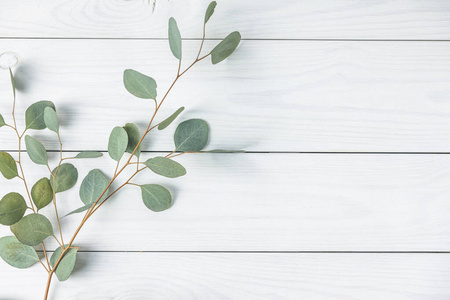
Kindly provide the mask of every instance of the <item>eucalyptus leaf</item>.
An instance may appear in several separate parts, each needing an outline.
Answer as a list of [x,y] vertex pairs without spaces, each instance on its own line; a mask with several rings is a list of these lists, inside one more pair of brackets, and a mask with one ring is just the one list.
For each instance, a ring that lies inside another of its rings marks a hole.
[[170,48],[173,54],[177,59],[181,60],[182,54],[182,41],[180,32],[178,28],[177,23],[173,17],[169,18],[169,23],[168,32]]
[[218,2],[215,1],[211,2],[207,8],[204,21],[205,25],[209,20],[212,15],[213,15],[215,8],[217,4],[217,3]]
[[90,203],[88,204],[87,204],[81,207],[70,212],[64,216],[63,217],[63,218],[73,214],[75,214],[83,212],[89,209],[93,206],[94,203]]
[[145,162],[146,166],[155,173],[168,178],[174,178],[182,176],[186,174],[186,169],[182,165],[175,161],[168,158],[162,157],[157,157],[149,159]]
[[27,209],[27,205],[24,198],[19,193],[11,192],[4,196],[0,202],[0,224],[9,226],[14,224],[20,221],[24,215]]
[[44,122],[48,129],[56,133],[59,133],[59,119],[55,111],[52,107],[46,107],[44,111]]
[[28,268],[39,262],[39,258],[34,248],[30,246],[22,244],[18,241],[16,237],[12,236],[7,236],[0,239],[0,257],[7,263],[12,266],[16,268],[23,269]]
[[6,125],[5,121],[2,115],[0,113],[0,127],[4,127],[2,126]]
[[25,245],[34,246],[38,245],[48,237],[53,235],[53,228],[51,222],[44,216],[40,214],[31,214],[22,218],[21,220],[10,227],[11,230],[18,240]]
[[182,112],[183,112],[185,108],[184,107],[180,107],[179,109],[166,119],[159,124],[158,126],[158,130],[162,130],[168,127],[181,113]]
[[172,204],[172,198],[169,191],[161,185],[153,184],[141,185],[142,197],[143,201],[147,208],[153,211],[158,212],[163,211],[169,208]]
[[[141,137],[139,129],[135,124],[131,123],[127,123],[123,128],[124,128],[127,134],[128,138],[128,145],[126,151],[127,152],[132,154],[137,145],[140,141]],[[140,144],[135,153],[133,154],[137,156],[135,157],[139,157],[141,152],[141,145]]]
[[224,60],[230,56],[235,50],[238,46],[240,42],[241,38],[241,36],[239,32],[235,31],[230,34],[215,47],[211,52],[211,59],[213,64],[216,64]]
[[25,114],[26,124],[26,129],[32,129],[41,130],[46,128],[46,126],[44,118],[44,112],[46,107],[50,107],[54,109],[56,111],[55,106],[52,102],[48,101],[40,101],[33,104],[27,109]]
[[35,183],[31,190],[31,197],[37,208],[39,210],[43,208],[49,204],[53,199],[53,191],[50,180],[49,179],[44,177]]
[[[70,248],[64,255],[56,268],[55,273],[59,281],[63,281],[67,280],[70,276],[74,268],[76,262],[77,248]],[[56,264],[63,252],[62,247],[58,247],[50,258],[50,264],[52,267]]]
[[[108,187],[109,181],[103,174],[100,170],[94,169],[89,172],[82,182],[79,194],[82,201],[85,205],[93,203],[99,198],[107,187]],[[108,190],[103,195],[100,201],[102,201],[108,196]]]
[[50,179],[50,182],[55,193],[63,192],[72,188],[76,184],[78,177],[78,172],[76,168],[71,164],[67,163],[65,164],[61,164],[59,168],[55,168],[52,172],[54,176],[56,174],[54,181],[52,176]]
[[14,100],[16,97],[16,84],[15,79],[12,72],[11,68],[9,68],[10,78],[13,90],[13,92]]
[[7,179],[11,179],[17,176],[18,176],[17,165],[14,159],[9,153],[5,152],[0,152],[0,171],[5,178]]
[[201,151],[206,145],[208,141],[209,131],[209,127],[207,123],[203,120],[199,119],[191,119],[183,122],[179,124],[175,132],[174,137],[175,146],[177,151],[183,151],[181,152],[190,151]]
[[41,165],[47,165],[48,163],[48,158],[47,153],[45,148],[40,142],[28,135],[25,137],[25,141],[27,152],[31,160],[35,163]]
[[126,130],[121,127],[115,127],[112,131],[109,138],[108,148],[108,152],[111,158],[117,161],[120,161],[128,146],[128,136]]
[[156,90],[157,86],[156,81],[152,78],[136,71],[131,69],[126,69],[124,73],[123,79],[125,87],[131,94],[139,98],[146,99],[156,99],[157,95],[157,91]]
[[76,155],[75,158],[81,159],[86,158],[98,158],[103,156],[104,155],[100,152],[92,151],[87,151],[85,152],[81,152]]

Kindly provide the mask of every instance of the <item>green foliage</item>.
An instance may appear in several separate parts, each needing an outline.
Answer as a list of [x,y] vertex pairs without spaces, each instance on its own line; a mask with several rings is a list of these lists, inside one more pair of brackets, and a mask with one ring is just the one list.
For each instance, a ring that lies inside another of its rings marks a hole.
[[186,169],[179,163],[168,158],[162,157],[156,157],[154,158],[148,159],[145,163],[146,166],[155,173],[168,178],[174,178],[182,176],[186,174]]
[[120,161],[128,146],[128,137],[127,133],[124,128],[120,127],[115,127],[112,131],[109,138],[108,148],[108,152],[111,158],[117,161]]
[[[78,178],[78,171],[71,163],[60,164],[59,169],[57,166],[52,172],[53,176],[51,177],[50,180],[52,187],[55,191],[55,193],[58,193],[66,191],[73,187],[76,183]],[[54,175],[55,178],[53,180]]]
[[206,24],[209,20],[213,14],[216,6],[218,2],[214,1],[212,2],[211,2],[207,8],[205,15],[204,23]]
[[44,177],[35,183],[31,190],[31,195],[32,199],[38,210],[42,209],[43,208],[49,204],[53,199],[53,191],[50,180],[49,179]]
[[31,160],[35,163],[41,165],[47,165],[48,163],[48,158],[46,150],[44,146],[38,141],[30,136],[27,135],[25,138],[25,141],[27,152]]
[[160,212],[166,210],[171,207],[172,203],[172,198],[170,193],[167,189],[160,185],[154,184],[141,185],[142,197],[143,201],[147,208],[155,212]]
[[168,34],[169,38],[169,42],[170,48],[173,54],[177,59],[181,60],[182,54],[182,41],[180,32],[178,28],[177,23],[173,17],[172,16],[169,20]]
[[55,106],[52,102],[48,101],[40,101],[31,105],[26,111],[25,115],[26,125],[26,129],[30,129],[41,130],[46,128],[47,127],[45,123],[44,116],[44,114],[45,108],[50,107],[54,109],[55,111]]
[[[205,40],[204,35],[196,58],[182,70],[183,47],[180,31],[174,18],[170,18],[168,24],[168,32],[170,51],[179,61],[177,74],[162,99],[157,100],[157,83],[153,78],[129,68],[123,72],[123,82],[127,91],[138,98],[154,100],[155,109],[150,117],[147,129],[141,133],[138,127],[133,123],[128,123],[123,127],[115,127],[110,134],[108,142],[108,155],[118,163],[110,181],[99,169],[92,169],[81,182],[79,195],[83,205],[65,216],[88,211],[70,239],[62,238],[65,234],[56,204],[63,203],[59,197],[59,193],[67,191],[76,185],[78,178],[78,172],[74,165],[62,162],[72,159],[96,158],[104,156],[101,152],[89,151],[79,153],[74,157],[65,157],[60,136],[60,121],[53,103],[49,101],[40,101],[29,106],[25,113],[25,131],[19,133],[15,115],[16,101],[16,81],[10,68],[10,75],[14,98],[13,105],[13,124],[7,124],[0,113],[0,127],[6,126],[18,133],[19,151],[17,161],[7,152],[0,152],[0,171],[6,179],[19,178],[24,185],[27,199],[17,193],[9,193],[0,200],[0,223],[9,227],[14,236],[8,236],[0,239],[0,257],[12,266],[19,268],[27,268],[40,261],[51,277],[54,273],[61,282],[67,280],[74,269],[78,248],[71,246],[77,235],[87,221],[105,201],[125,186],[132,185],[140,187],[143,201],[146,207],[155,212],[160,212],[168,209],[174,204],[170,191],[166,188],[157,184],[139,185],[133,182],[138,173],[147,169],[159,175],[169,178],[176,178],[186,174],[186,169],[171,158],[191,152],[234,153],[243,151],[218,150],[202,151],[208,142],[209,136],[209,125],[202,119],[191,119],[180,123],[174,133],[175,150],[165,157],[160,156],[148,159],[143,164],[139,157],[146,154],[141,143],[153,129],[163,130],[170,126],[184,110],[182,106],[159,124],[155,125],[161,106],[179,78],[200,61],[210,56],[213,64],[217,64],[230,56],[240,44],[241,36],[239,32],[233,32],[223,40],[208,54],[201,56]],[[58,152],[59,159],[52,171],[49,165],[48,154],[43,144],[25,133],[30,129],[41,130],[46,128],[56,133],[60,148]],[[33,162],[40,165],[45,165],[50,173],[50,177],[40,178],[30,189],[24,171],[21,150],[22,137],[24,137],[27,154]],[[50,259],[50,265],[46,266],[47,254],[43,263],[33,247],[38,246],[47,253],[44,242],[51,235],[60,245],[64,244],[63,240],[70,240],[69,244],[56,249]],[[43,208],[49,205],[53,200],[54,204],[58,237],[54,235],[54,227],[48,218],[42,214]],[[203,31],[205,35],[206,24],[214,13],[218,2],[212,1],[207,8],[204,17]],[[120,184],[116,178],[122,179],[127,172],[131,176]],[[133,154],[124,162],[120,162],[126,152]],[[28,209],[34,212],[26,215]],[[49,293],[47,287],[45,299]]]
[[[128,145],[126,149],[126,152],[130,153],[134,153],[133,152],[140,141],[141,137],[141,135],[139,129],[135,124],[131,123],[127,123],[123,128],[124,128],[127,134],[128,138]],[[134,154],[137,157],[139,157],[141,152],[141,144],[137,149]]]
[[[74,268],[76,262],[77,248],[70,248],[64,255],[56,268],[55,273],[59,281],[64,281],[68,279],[72,272]],[[58,247],[50,258],[50,264],[52,267],[55,266],[63,251],[61,247]]]
[[16,268],[23,269],[28,268],[39,262],[39,258],[34,248],[30,246],[22,244],[18,241],[16,237],[12,236],[7,236],[0,239],[0,257],[7,263],[12,266]]
[[5,225],[12,225],[20,221],[24,215],[27,208],[26,203],[24,199],[19,193],[11,192],[4,196],[0,202],[0,224]]
[[226,59],[227,58],[235,51],[239,44],[241,39],[241,36],[239,32],[235,31],[230,34],[215,47],[211,52],[211,59],[213,64],[216,64]]
[[209,127],[207,123],[203,120],[199,119],[190,119],[179,124],[175,132],[174,137],[175,146],[177,151],[183,151],[181,152],[190,151],[201,151],[206,145],[208,141],[209,135]]
[[63,217],[66,217],[70,215],[80,213],[86,211],[92,207],[94,203],[91,203],[87,204],[81,207],[70,212]]
[[168,127],[181,113],[185,109],[184,107],[180,107],[179,109],[166,119],[159,124],[158,126],[158,130],[162,130]]
[[24,217],[18,222],[11,226],[10,228],[12,232],[21,243],[31,246],[35,246],[41,243],[48,237],[53,235],[53,229],[52,225],[48,219],[44,216],[40,214],[31,214]]
[[16,97],[16,86],[15,79],[12,72],[11,68],[9,68],[10,78],[13,90],[13,96],[15,100]]
[[44,111],[44,122],[48,129],[56,133],[59,133],[59,119],[57,115],[55,110],[51,107],[46,107]]
[[18,176],[17,166],[16,162],[12,156],[9,153],[5,152],[0,152],[0,171],[5,178],[9,180],[17,176]]
[[123,81],[126,89],[133,95],[139,98],[146,99],[156,99],[157,95],[157,91],[156,90],[157,86],[156,81],[152,78],[136,71],[131,69],[124,70]]
[[[91,204],[97,200],[101,196],[103,192],[107,187],[109,183],[109,181],[100,170],[94,169],[89,172],[82,182],[79,193],[81,201],[86,205]],[[103,195],[101,201],[108,196],[107,190]]]
[[74,157],[78,159],[89,158],[98,158],[103,156],[104,155],[100,152],[92,151],[85,151],[87,152],[82,152],[77,154],[77,155]]

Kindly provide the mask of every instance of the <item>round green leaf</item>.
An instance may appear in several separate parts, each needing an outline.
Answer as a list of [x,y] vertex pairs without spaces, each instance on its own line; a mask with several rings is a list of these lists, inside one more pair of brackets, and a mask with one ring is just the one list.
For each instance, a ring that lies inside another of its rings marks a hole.
[[53,235],[53,228],[51,223],[45,216],[38,214],[31,214],[24,217],[18,222],[11,226],[10,228],[13,233],[20,242],[26,245],[35,246],[39,244],[48,237]]
[[174,178],[182,176],[186,174],[186,169],[182,165],[175,161],[168,158],[162,157],[157,157],[149,159],[145,162],[146,166],[155,173],[169,178]]
[[59,119],[55,111],[52,107],[46,107],[44,111],[44,121],[48,129],[57,133],[59,132]]
[[175,146],[177,151],[183,151],[181,152],[190,151],[201,151],[206,145],[208,141],[209,131],[209,127],[207,123],[203,120],[199,119],[191,119],[183,122],[179,124],[175,132],[174,137]]
[[0,239],[0,256],[5,262],[14,267],[21,269],[28,268],[35,264],[35,263],[39,262],[39,258],[34,248],[30,246],[21,243],[13,236],[7,236]]
[[24,199],[20,194],[12,192],[4,196],[0,202],[0,224],[7,225],[12,225],[20,221],[24,215],[27,208],[27,205]]
[[[100,170],[94,169],[89,172],[82,182],[80,189],[80,197],[82,201],[85,205],[90,204],[96,201],[101,196],[103,192],[107,187],[109,183],[108,179],[106,178]],[[107,190],[103,195],[101,201],[107,197]]]
[[184,107],[180,107],[178,110],[169,117],[163,121],[158,125],[158,130],[162,130],[169,126],[178,116],[185,108]]
[[238,46],[240,42],[241,38],[241,36],[239,32],[236,31],[230,34],[215,47],[211,52],[211,59],[213,64],[216,64],[224,60],[230,56],[235,50]]
[[[127,134],[128,138],[128,145],[126,151],[129,153],[133,153],[134,150],[139,142],[141,138],[140,132],[138,127],[134,124],[132,123],[128,123],[122,128],[124,128]],[[133,154],[137,156],[135,157],[139,157],[141,152],[141,145],[140,144],[135,153]]]
[[[59,281],[63,281],[67,280],[70,276],[74,268],[76,262],[77,248],[70,248],[64,255],[57,267],[55,273]],[[63,251],[61,247],[58,247],[50,258],[50,263],[52,267],[55,265],[62,254]]]
[[52,174],[56,174],[55,178],[53,183],[53,175],[50,179],[50,182],[56,193],[63,192],[70,189],[76,184],[78,177],[78,172],[76,168],[71,164],[67,163],[65,164],[61,164],[59,168],[55,168],[52,172]]
[[217,4],[217,3],[218,2],[215,1],[211,2],[207,8],[204,21],[205,25],[209,20],[212,15],[213,15],[215,8]]
[[0,127],[5,126],[3,125],[7,125],[6,124],[2,115],[0,113]]
[[41,165],[47,165],[48,163],[48,158],[46,150],[44,146],[37,140],[28,135],[25,137],[25,141],[27,152],[31,160],[35,163]]
[[128,136],[126,130],[121,127],[115,127],[112,131],[109,138],[108,148],[108,152],[111,158],[117,161],[119,161],[122,157],[126,150],[128,146]]
[[41,130],[46,128],[46,125],[44,119],[44,112],[46,107],[50,107],[54,109],[55,111],[55,106],[52,102],[48,101],[40,101],[33,104],[27,109],[25,114],[26,124],[26,129],[32,129]]
[[43,208],[49,204],[53,199],[53,190],[49,179],[47,178],[43,178],[41,179],[35,183],[31,190],[31,195],[32,199],[36,206],[38,210]]
[[75,157],[76,158],[80,158],[78,159],[85,158],[96,158],[101,157],[104,155],[100,152],[90,151],[85,151],[87,152],[82,152],[77,154]]
[[142,196],[143,201],[147,208],[153,211],[158,212],[163,211],[169,208],[172,204],[172,198],[168,190],[162,186],[155,184],[150,184],[141,186]]
[[126,69],[124,73],[123,79],[125,87],[131,94],[139,98],[148,99],[156,99],[157,95],[157,91],[156,90],[157,86],[156,81],[152,78],[136,71],[131,69]]
[[5,178],[7,179],[11,179],[17,176],[18,176],[17,165],[14,159],[9,153],[5,152],[0,152],[0,171]]
[[169,20],[169,25],[168,32],[170,48],[173,54],[177,59],[181,60],[182,54],[182,42],[180,32],[178,28],[177,23],[173,17],[172,16]]

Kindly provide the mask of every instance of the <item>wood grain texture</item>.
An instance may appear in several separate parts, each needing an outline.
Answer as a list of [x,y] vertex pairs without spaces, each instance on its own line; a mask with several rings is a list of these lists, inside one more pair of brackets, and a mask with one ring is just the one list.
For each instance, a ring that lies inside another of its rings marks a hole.
[[[190,118],[204,118],[210,123],[212,130],[210,149],[219,148],[244,149],[251,151],[319,151],[448,152],[450,148],[450,44],[440,42],[315,42],[270,41],[245,41],[229,60],[216,66],[204,61],[184,77],[174,89],[157,120],[161,121],[182,105],[187,107],[178,121]],[[153,102],[135,98],[127,93],[122,83],[123,69],[132,68],[152,76],[157,80],[160,95],[168,88],[176,71],[176,61],[171,55],[167,41],[132,41],[90,40],[87,47],[85,40],[0,40],[0,52],[13,51],[17,53],[20,63],[15,71],[19,87],[18,98],[18,121],[22,125],[24,111],[31,103],[43,99],[50,99],[56,103],[63,124],[62,133],[65,150],[106,150],[108,136],[113,127],[134,121],[144,128],[153,109]],[[0,72],[0,100],[0,111],[10,122],[11,91],[7,69]],[[146,150],[173,151],[172,136],[175,124],[165,131],[152,135],[152,141],[145,146]],[[17,147],[6,128],[1,128],[2,149],[13,149]],[[184,46],[187,62],[195,56],[199,41],[187,41]],[[39,131],[38,135],[49,149],[57,149],[57,143],[52,135]],[[208,42],[205,49],[211,49],[215,42]]]
[[[403,40],[407,39],[450,40],[449,21],[450,3],[445,0],[416,1],[412,0],[396,1],[392,0],[372,1],[332,0],[310,1],[306,0],[256,1],[227,0],[219,2],[216,12],[208,27],[208,37],[222,38],[231,31],[240,30],[244,38],[257,39],[388,39]],[[192,38],[200,38],[204,13],[210,0],[156,0],[155,12],[150,0],[125,0],[104,1],[80,0],[76,1],[64,0],[42,1],[26,0],[20,2],[13,0],[3,0],[0,18],[1,37],[111,38],[167,38],[167,20],[172,16],[178,20],[183,37]]]
[[[165,185],[173,194],[175,202],[171,209],[161,213],[153,213],[143,206],[139,188],[132,186],[121,192],[93,216],[80,234],[75,244],[86,250],[107,251],[450,251],[450,222],[448,215],[450,204],[448,200],[450,175],[450,155],[370,155],[234,154],[204,154],[182,156],[178,159],[187,169],[188,175],[177,179],[167,179],[146,171],[134,181],[141,184],[154,183]],[[106,174],[112,175],[115,165],[111,159],[105,157],[101,159],[78,162],[79,176],[78,184],[72,191],[59,195],[59,210],[62,215],[83,205],[78,195],[79,185],[90,169],[99,168]],[[83,215],[74,215],[61,220],[67,235],[72,234],[80,222]],[[46,175],[46,168],[26,165],[27,179],[32,183]],[[20,181],[2,182],[2,194],[12,191],[24,192]],[[41,211],[54,221],[54,209],[50,206]],[[0,235],[10,235],[9,228],[1,226]],[[55,243],[49,238],[49,249],[55,248]]]
[[[425,254],[241,254],[147,253],[80,253],[73,276],[66,282],[60,283],[55,279],[51,294],[50,300],[72,300],[76,299],[91,300],[142,300],[146,299],[171,300],[184,299],[188,300],[233,299],[291,299],[338,300],[358,299],[363,300],[393,299],[398,300],[411,300],[448,299],[450,295],[450,255],[444,254],[433,255]],[[1,300],[18,300],[39,299],[43,293],[46,275],[41,266],[36,265],[29,271],[12,269],[1,261],[0,266],[0,277],[7,276],[9,284],[2,287]],[[27,280],[27,288],[23,288],[24,274],[33,280]]]

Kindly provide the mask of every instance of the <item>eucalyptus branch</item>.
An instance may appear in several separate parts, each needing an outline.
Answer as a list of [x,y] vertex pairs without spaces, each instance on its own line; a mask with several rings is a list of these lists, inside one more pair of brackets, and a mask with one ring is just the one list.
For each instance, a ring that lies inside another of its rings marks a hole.
[[[126,90],[138,98],[154,101],[155,108],[149,119],[148,125],[143,132],[133,123],[115,127],[109,136],[108,154],[116,163],[114,174],[110,180],[98,169],[91,170],[84,178],[81,184],[79,193],[83,206],[71,212],[65,216],[84,212],[84,216],[67,244],[64,241],[57,201],[57,194],[67,191],[74,187],[78,179],[78,172],[74,165],[65,161],[70,160],[102,157],[103,153],[92,151],[82,152],[72,157],[63,158],[63,145],[60,133],[60,124],[55,105],[49,101],[40,101],[31,105],[25,112],[25,128],[21,135],[18,131],[15,118],[16,102],[15,80],[11,69],[10,74],[14,97],[12,113],[13,125],[8,125],[0,114],[0,127],[5,126],[14,130],[19,141],[18,161],[8,153],[0,151],[0,171],[7,180],[17,177],[23,181],[30,204],[18,193],[9,193],[0,200],[0,224],[10,226],[13,236],[0,238],[0,256],[10,265],[20,268],[27,268],[39,261],[48,274],[44,300],[48,298],[52,278],[55,273],[60,282],[68,279],[75,265],[77,252],[80,248],[72,245],[80,231],[95,212],[126,186],[136,186],[141,188],[143,204],[152,211],[159,212],[170,208],[173,202],[171,192],[166,188],[157,184],[138,184],[131,181],[144,170],[169,178],[176,178],[186,174],[186,170],[182,165],[171,158],[188,153],[200,153],[207,143],[209,136],[209,126],[204,120],[196,119],[185,120],[177,126],[174,136],[175,149],[164,157],[160,156],[150,158],[141,163],[141,149],[145,140],[154,129],[165,130],[183,111],[185,107],[181,107],[171,115],[162,121],[155,121],[163,104],[181,77],[195,65],[209,56],[214,65],[230,56],[239,45],[242,36],[237,32],[233,32],[224,39],[208,54],[201,56],[206,34],[206,24],[214,12],[217,3],[213,1],[207,8],[203,26],[203,37],[195,60],[182,71],[182,38],[175,18],[170,18],[168,29],[170,50],[178,61],[176,75],[169,87],[160,100],[157,96],[157,84],[153,78],[131,69],[124,70],[123,81]],[[24,135],[30,130],[42,130],[46,128],[55,133],[59,146],[59,161],[54,169],[50,167],[46,150],[43,144],[29,135]],[[21,149],[22,138],[24,139],[28,155],[32,162],[47,168],[50,175],[39,180],[29,190],[22,164]],[[52,222],[39,211],[51,203],[53,203],[60,240],[54,235]],[[116,189],[109,191],[121,174],[132,165],[136,165],[132,174]],[[43,241],[52,236],[59,246],[50,257]],[[39,258],[34,247],[42,244],[44,259]],[[124,160],[124,153],[129,153],[129,157]],[[29,208],[33,213],[24,215]],[[3,249],[15,249],[15,253]]]

